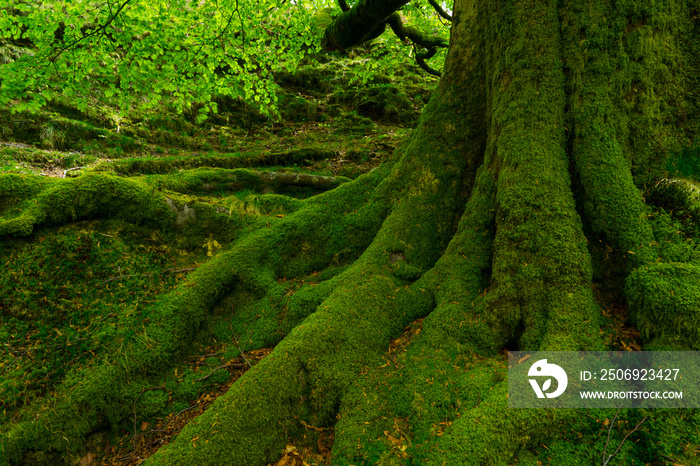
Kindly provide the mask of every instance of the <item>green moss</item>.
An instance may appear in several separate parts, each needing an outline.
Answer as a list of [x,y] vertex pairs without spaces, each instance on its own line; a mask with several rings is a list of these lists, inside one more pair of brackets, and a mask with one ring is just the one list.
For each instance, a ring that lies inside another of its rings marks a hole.
[[632,264],[639,264],[651,259],[642,246],[651,242],[651,233],[645,218],[647,214],[636,187],[650,183],[663,172],[667,154],[685,147],[696,131],[697,121],[688,110],[698,105],[692,83],[696,80],[697,60],[697,41],[690,40],[693,35],[692,13],[686,4],[673,8],[659,4],[641,6],[634,2],[617,3],[604,2],[593,8],[572,0],[561,9],[564,44],[563,55],[568,78],[568,116],[566,124],[572,139],[571,150],[584,195],[581,204],[585,219],[590,223],[596,238],[625,251],[636,251]]
[[681,150],[668,157],[666,164],[666,169],[672,178],[691,178],[696,180],[700,180],[700,141],[697,141],[694,146],[683,147]]
[[[216,303],[239,286],[253,291],[256,296],[268,296],[241,313],[254,312],[249,317],[262,316],[248,328],[237,323],[237,332],[250,334],[256,345],[273,344],[290,330],[291,324],[314,310],[301,308],[288,315],[289,320],[278,321],[280,309],[273,309],[273,299],[285,291],[276,280],[291,273],[308,274],[319,268],[325,268],[341,251],[330,248],[342,244],[349,258],[363,250],[372,232],[352,233],[353,228],[365,229],[369,225],[381,226],[381,218],[348,221],[346,228],[321,229],[315,238],[305,238],[310,247],[305,250],[288,247],[305,233],[326,223],[339,225],[338,221],[366,203],[366,193],[386,174],[384,169],[346,188],[333,191],[334,195],[321,201],[309,200],[306,208],[287,217],[274,219],[275,228],[265,228],[239,241],[231,250],[219,253],[188,276],[187,281],[143,310],[148,323],[132,334],[123,335],[108,346],[110,351],[87,367],[72,369],[56,388],[55,394],[27,407],[17,423],[10,425],[1,439],[5,458],[18,458],[28,447],[74,454],[80,450],[84,437],[96,428],[107,424],[115,428],[131,421],[134,401],[145,388],[157,386],[169,369],[186,351]],[[105,185],[119,189],[122,185],[140,187],[138,183],[103,175],[94,175],[54,183],[60,187],[68,185],[67,190]],[[144,416],[154,413],[161,395],[152,394],[157,397],[143,407]],[[380,216],[387,210],[375,207],[365,212]],[[43,420],[40,426],[30,421],[38,412]],[[270,264],[266,269],[259,266],[264,262]],[[185,385],[181,396],[188,394]]]
[[[89,414],[85,417],[77,411],[65,410],[70,393],[52,398],[60,414],[68,414],[66,418],[50,418],[48,406],[36,401],[67,383],[81,369],[90,375],[99,360],[113,351],[123,351],[126,341],[133,339],[149,342],[148,335],[142,326],[149,322],[148,305],[176,284],[178,275],[172,271],[184,266],[164,257],[171,249],[163,243],[163,237],[156,232],[114,221],[101,223],[79,223],[57,230],[40,229],[32,239],[10,239],[1,243],[0,256],[7,269],[0,284],[0,306],[7,311],[2,318],[2,337],[8,349],[0,359],[3,375],[0,391],[6,411],[2,418],[4,432],[12,432],[17,436],[2,437],[2,462],[21,457],[23,449],[40,449],[51,456],[49,443],[43,443],[38,439],[46,439],[46,428],[62,429],[63,423],[82,432],[88,432],[100,421]],[[47,421],[42,428],[28,424],[19,426],[11,422],[34,417]],[[58,450],[78,450],[80,443],[66,441]],[[107,396],[111,396],[125,387],[110,387]],[[80,383],[91,383],[96,380],[86,377]],[[132,378],[137,391],[140,382]],[[155,407],[161,403],[155,401],[147,405]]]
[[[348,390],[341,406],[339,421],[335,429],[334,460],[340,464],[370,464],[390,458],[402,465],[408,460],[423,464],[434,456],[435,444],[449,426],[467,411],[478,405],[497,382],[503,380],[505,368],[496,360],[488,360],[465,351],[461,352],[448,342],[438,342],[424,334],[429,324],[426,320],[423,330],[414,324],[396,341],[398,348],[394,347],[377,362],[370,361],[361,378]],[[405,351],[401,347],[407,338],[413,338]]]
[[[329,244],[334,249],[355,237],[373,241],[352,266],[330,281],[338,285],[320,304],[327,290],[307,295],[307,309],[316,305],[316,312],[310,315],[285,338],[266,359],[243,377],[209,411],[185,428],[176,441],[160,451],[150,461],[155,464],[182,464],[194,461],[215,464],[224,460],[236,464],[249,464],[273,460],[289,436],[298,431],[300,418],[312,425],[325,426],[331,424],[343,392],[349,387],[364,364],[383,352],[392,335],[397,335],[407,323],[430,310],[431,300],[416,289],[406,289],[403,279],[394,275],[390,259],[394,253],[420,274],[433,265],[451,236],[462,209],[458,194],[463,187],[463,175],[470,184],[475,172],[465,170],[472,162],[457,156],[465,151],[479,152],[465,142],[476,127],[466,132],[454,130],[477,124],[475,114],[450,113],[454,95],[464,95],[460,85],[445,83],[445,92],[434,100],[419,125],[422,129],[405,150],[402,160],[325,194],[309,199],[307,207],[294,214],[300,219],[338,199],[355,204],[346,197],[357,190],[363,180],[386,178],[371,196],[378,201],[365,204],[363,210],[346,214],[347,222],[331,222],[332,227],[306,230],[293,223],[277,224],[275,230],[285,235],[287,245],[301,253],[290,262],[286,253],[280,254],[280,269],[298,274],[323,264],[315,262],[311,253],[314,244]],[[386,219],[387,206],[381,204],[388,198],[392,200],[391,211]],[[275,264],[278,256],[271,253],[268,258]],[[424,154],[430,153],[430,163],[425,165]],[[451,120],[445,124],[445,115],[451,115]],[[371,230],[381,226],[376,235]],[[447,136],[441,131],[448,126]],[[218,432],[209,428],[215,424]]]
[[[404,90],[399,86],[393,85],[372,85],[356,89],[336,91],[329,99],[330,104],[344,104],[346,108],[356,110],[359,115],[378,121],[409,123],[415,122],[419,116],[417,109],[421,108],[424,103],[421,99],[421,95],[416,94],[416,88]],[[427,97],[424,92],[422,97]]]
[[492,251],[495,226],[494,221],[494,179],[488,171],[482,169],[477,178],[476,184],[459,225],[459,229],[451,241],[446,251],[435,266],[416,285],[419,289],[434,290],[435,309],[427,316],[421,338],[426,340],[426,344],[445,352],[452,357],[465,353],[494,354],[499,350],[502,343],[493,333],[489,324],[488,314],[484,314],[483,295],[489,285],[491,277]]
[[[397,330],[392,317],[398,310],[399,303],[383,299],[387,292],[392,292],[391,278],[365,274],[358,269],[352,269],[337,277],[341,284],[323,304],[276,347],[272,354],[250,371],[222,397],[217,400],[214,407],[185,428],[176,442],[169,445],[150,460],[154,463],[186,463],[196,458],[197,462],[215,464],[225,459],[233,464],[249,464],[264,461],[276,457],[288,434],[292,434],[300,427],[295,418],[299,416],[311,425],[326,426],[331,422],[338,402],[338,396],[353,379],[361,360],[351,356],[366,346],[368,331],[373,328],[380,331],[379,341],[370,346],[375,351],[386,343],[389,334]],[[368,293],[359,301],[354,287],[358,284]],[[363,310],[372,308],[372,320]],[[208,429],[216,422],[217,432]],[[195,436],[203,442],[190,442]],[[235,457],[231,457],[230,451],[236,451]]]
[[[672,457],[675,462],[692,464],[695,460],[694,451],[700,440],[693,427],[697,422],[697,415],[691,410],[668,410],[658,409],[649,411],[629,409],[617,413],[613,410],[589,410],[586,415],[571,421],[569,427],[553,435],[539,446],[532,446],[517,453],[518,464],[534,465],[539,464],[553,464],[571,466],[590,463],[592,458],[602,458],[603,452],[611,456],[620,445],[620,450],[611,462],[623,466],[657,462],[663,463]],[[623,440],[644,417],[648,418],[641,424],[641,429]],[[608,428],[605,424],[610,422],[618,415],[608,437]]]
[[633,321],[646,340],[657,338],[677,340],[689,347],[697,348],[697,343],[700,339],[700,285],[700,269],[696,265],[680,263],[657,263],[640,267],[629,276],[626,286],[626,293]]
[[[52,150],[77,150],[89,148],[89,141],[99,141],[98,144],[118,149],[122,152],[131,152],[141,147],[140,143],[132,137],[102,128],[104,122],[99,123],[82,115],[71,114],[68,118],[47,109],[36,114],[24,114],[13,115],[8,111],[0,111],[0,124],[5,127],[4,138],[33,145]],[[85,119],[73,119],[77,116],[81,116]]]
[[690,227],[700,227],[700,182],[694,180],[682,179],[673,179],[663,178],[658,180],[647,190],[646,197],[647,202],[656,206],[662,208],[671,213],[674,217],[679,218]]
[[[0,280],[0,306],[5,310],[3,318],[3,337],[17,358],[8,353],[3,354],[2,363],[6,377],[0,387],[5,408],[9,410],[17,408],[45,389],[54,385],[73,363],[83,363],[88,355],[101,353],[104,343],[109,341],[109,326],[114,325],[119,314],[134,314],[139,302],[144,303],[153,299],[153,293],[161,292],[173,284],[175,275],[163,271],[166,267],[162,254],[168,249],[132,239],[128,228],[121,227],[117,230],[124,239],[116,238],[114,230],[106,229],[109,233],[95,232],[83,223],[54,234],[45,231],[36,242],[17,240],[8,241],[0,251],[6,271]],[[115,297],[116,303],[108,303],[110,297]],[[56,352],[55,348],[62,346],[64,351]]]
[[[23,236],[31,234],[35,226],[46,225],[58,225],[72,221],[101,217],[107,217],[125,220],[133,223],[167,228],[172,225],[173,215],[168,208],[163,195],[145,187],[141,183],[108,175],[87,175],[76,179],[54,180],[50,183],[41,184],[45,189],[33,199],[25,201],[17,206],[18,214],[13,212],[0,219],[0,235],[10,235]],[[26,191],[28,184],[21,178],[9,178],[12,182],[4,197],[15,197]]]
[[216,193],[221,195],[228,193],[244,190],[263,193],[285,192],[301,196],[310,195],[322,191],[333,189],[350,180],[342,177],[319,176],[302,173],[255,171],[244,169],[215,169],[199,168],[190,170],[182,171],[175,175],[150,175],[144,178],[145,183],[154,186],[161,190],[166,190],[184,193]]
[[574,410],[561,410],[511,409],[507,407],[507,384],[502,382],[495,385],[475,408],[456,419],[436,441],[426,453],[426,465],[453,464],[477,465],[486,464],[503,464],[509,462],[517,450],[525,446],[538,444],[578,417]]
[[294,122],[314,121],[318,119],[320,115],[319,100],[315,99],[308,99],[292,93],[284,93],[280,95],[279,104],[281,116],[287,121]]
[[491,328],[502,340],[501,345],[509,343],[519,349],[589,349],[598,345],[596,311],[591,294],[591,266],[580,219],[575,209],[565,149],[565,76],[560,59],[559,22],[556,4],[526,6],[525,2],[499,9],[495,7],[487,12],[500,27],[489,27],[490,40],[504,36],[491,51],[488,73],[492,78],[490,118],[495,122],[490,128],[487,162],[497,167],[495,203],[495,229],[491,284],[485,302]]
[[98,171],[111,171],[121,174],[163,174],[176,172],[183,169],[200,168],[224,168],[228,169],[237,168],[270,166],[303,163],[332,157],[336,155],[335,151],[312,147],[296,149],[288,152],[242,154],[234,153],[215,156],[191,156],[143,158],[132,158],[101,165],[94,169]]
[[9,174],[2,174],[0,177],[0,213],[5,217],[17,215],[21,210],[17,207],[21,202],[31,197],[35,196],[52,184],[53,181],[46,178],[27,175]]
[[[337,154],[316,148],[281,153],[130,159],[113,164],[115,173],[150,175],[138,180],[94,173],[71,181],[18,177],[0,178],[0,232],[36,238],[33,228],[91,218],[112,218],[165,231],[170,245],[198,252],[203,264],[180,285],[121,321],[124,331],[103,334],[105,352],[95,361],[71,368],[49,397],[29,403],[2,432],[2,461],[42,461],[73,461],[92,431],[130,427],[135,420],[165,413],[169,396],[180,409],[208,383],[226,381],[225,371],[198,382],[218,361],[208,359],[200,370],[173,371],[195,346],[233,340],[225,355],[280,342],[275,350],[151,460],[151,464],[247,464],[275,462],[283,446],[304,436],[303,424],[337,428],[334,460],[340,464],[503,464],[513,462],[579,464],[598,454],[606,433],[580,413],[507,409],[502,348],[600,349],[598,314],[590,292],[592,275],[583,222],[590,242],[618,248],[638,267],[626,284],[631,311],[650,340],[645,349],[694,348],[698,253],[692,229],[661,216],[650,223],[637,187],[658,172],[666,154],[697,127],[696,106],[697,56],[689,7],[680,4],[570,0],[563,2],[457,2],[450,50],[443,78],[412,139],[395,154],[398,161],[306,201],[256,193],[262,188],[252,171],[224,169],[314,161]],[[365,90],[337,93],[338,103],[352,107],[353,120],[337,125],[337,133],[368,134],[378,127],[365,119],[402,120],[415,105],[405,93],[378,81]],[[666,455],[682,459],[680,438],[697,445],[696,418],[662,415],[652,433],[624,446],[629,464]],[[196,147],[194,124],[162,118],[124,123],[124,136],[109,141],[123,154],[137,147],[133,136]],[[282,77],[288,89],[315,87],[312,97],[288,96],[288,117],[313,119],[314,111],[340,112],[316,103],[317,91],[351,79],[330,66],[319,73],[303,72]],[[110,264],[80,254],[100,240],[95,236],[46,241],[45,248],[65,257],[66,267],[83,274]],[[264,121],[247,103],[219,101],[249,128]],[[47,309],[24,309],[40,295],[22,282],[28,293],[10,308],[14,315],[41,316]],[[84,134],[55,120],[32,122],[38,144],[40,126],[50,121],[58,130]],[[414,336],[405,349],[393,354],[403,330]],[[45,273],[32,267],[12,268],[11,280],[21,282],[18,272]],[[236,176],[250,184],[249,190],[234,195]],[[69,141],[46,133],[45,147]],[[283,127],[279,136],[293,136],[295,128]],[[209,121],[229,124],[224,114]],[[571,188],[582,191],[576,205]],[[622,426],[613,439],[623,439]]]
[[255,194],[244,197],[244,201],[253,205],[263,214],[273,215],[293,213],[303,205],[302,201],[288,196],[276,194],[266,194],[262,195]]

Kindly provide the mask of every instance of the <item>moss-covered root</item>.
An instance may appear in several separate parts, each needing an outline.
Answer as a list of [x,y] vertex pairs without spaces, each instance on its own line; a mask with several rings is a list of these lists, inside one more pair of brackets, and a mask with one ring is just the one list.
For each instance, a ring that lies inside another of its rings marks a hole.
[[189,275],[187,281],[146,311],[151,321],[136,337],[124,343],[119,351],[83,369],[69,373],[54,394],[25,410],[24,419],[15,424],[0,436],[0,465],[19,460],[26,450],[55,451],[76,455],[81,450],[84,437],[106,420],[115,428],[129,416],[140,390],[153,385],[148,379],[149,375],[157,374],[169,367],[173,358],[186,348],[209,310],[237,281],[250,287],[265,290],[277,284],[270,269],[256,270],[250,260],[260,256],[259,250],[251,256],[246,255],[253,245],[245,242],[230,252],[218,255]]
[[[345,261],[359,256],[375,236],[387,212],[386,206],[372,197],[377,184],[387,175],[387,166],[327,194],[310,199],[304,208],[284,218],[270,218],[270,228],[262,228],[241,240],[230,250],[219,254],[189,275],[188,280],[144,311],[151,321],[143,331],[124,343],[119,350],[90,366],[70,373],[52,396],[29,407],[23,414],[24,418],[0,436],[0,465],[19,460],[27,449],[59,452],[70,455],[78,453],[87,434],[107,421],[115,428],[132,415],[134,402],[141,389],[157,385],[160,377],[186,349],[210,310],[220,299],[236,286],[252,290],[257,294],[279,296],[281,292],[277,278],[303,276],[329,265],[341,255]],[[375,300],[384,299],[391,290],[384,282],[376,288]],[[186,464],[204,464],[198,460]],[[265,391],[257,394],[266,398]]]
[[679,263],[658,263],[640,267],[630,274],[626,283],[626,293],[633,321],[645,339],[652,342],[644,349],[669,350],[700,350],[700,268],[693,264]]
[[10,201],[17,202],[37,194],[47,187],[50,183],[56,180],[44,177],[14,174],[2,174],[0,177],[0,211],[12,206]]
[[700,183],[694,180],[678,178],[663,178],[656,181],[648,190],[646,194],[646,202],[655,206],[663,208],[672,213],[676,212],[689,217],[698,225],[700,225]]
[[[222,464],[243,465],[264,464],[277,456],[290,435],[294,435],[302,420],[312,425],[325,426],[332,423],[342,395],[368,361],[378,357],[388,345],[391,337],[399,333],[407,323],[428,310],[432,304],[429,294],[409,292],[404,284],[420,276],[421,268],[432,265],[437,257],[436,247],[450,231],[451,218],[437,215],[429,206],[441,198],[441,203],[453,211],[457,209],[459,182],[441,177],[461,178],[461,171],[442,170],[426,180],[426,169],[408,176],[413,195],[396,204],[371,245],[352,267],[336,278],[341,285],[299,326],[260,364],[252,369],[204,414],[187,426],[176,440],[151,458],[150,464]],[[379,191],[390,192],[400,188],[394,175],[406,169],[398,167]],[[414,159],[407,156],[401,163]]]
[[333,454],[333,465],[381,464],[470,465],[496,465],[511,464],[518,449],[535,446],[554,436],[581,416],[573,410],[512,409],[507,406],[506,364],[502,358],[464,357],[450,360],[441,349],[435,353],[419,350],[419,344],[410,349],[405,356],[386,361],[384,365],[398,367],[394,371],[378,368],[357,382],[343,402],[343,409],[336,427]]
[[288,438],[296,433],[302,420],[314,426],[323,427],[332,424],[341,395],[364,365],[387,346],[390,335],[396,333],[405,319],[401,314],[421,312],[416,309],[430,304],[416,300],[411,302],[412,309],[408,309],[409,300],[403,299],[400,284],[389,275],[377,275],[368,271],[378,269],[366,263],[343,276],[343,284],[309,317],[278,345],[271,355],[251,370],[207,411],[185,427],[175,442],[167,446],[150,459],[148,464],[254,465],[268,463],[278,456]]
[[414,285],[420,289],[434,290],[435,308],[425,320],[419,340],[427,340],[429,346],[446,350],[454,356],[461,353],[494,354],[501,349],[498,339],[494,336],[485,316],[481,314],[483,307],[478,304],[490,282],[492,251],[495,228],[494,207],[495,188],[493,175],[483,166],[477,177],[476,184],[459,225],[459,229],[436,265]]
[[95,171],[109,171],[126,175],[169,174],[185,169],[205,168],[203,167],[229,169],[274,166],[285,166],[305,163],[332,158],[338,155],[337,151],[321,148],[308,147],[280,153],[245,154],[195,155],[164,157],[151,157],[123,159],[101,164],[94,168]]
[[[473,353],[496,354],[495,340],[484,318],[477,313],[474,303],[489,282],[493,225],[494,179],[487,169],[482,169],[459,226],[446,251],[432,269],[411,286],[414,292],[433,302],[435,307],[418,329],[413,325],[373,367],[368,367],[343,397],[333,445],[333,464],[382,464],[408,456],[418,461],[442,432],[441,428],[453,421],[467,407],[475,406],[481,393],[487,393],[492,387],[494,374],[503,373]],[[400,348],[408,338],[412,338],[405,351]]]
[[58,179],[51,182],[37,181],[33,183],[30,176],[3,175],[1,182],[9,182],[9,187],[5,186],[2,193],[5,198],[25,198],[29,195],[35,194],[31,199],[24,200],[0,219],[0,235],[25,236],[31,234],[35,226],[48,225],[56,225],[78,220],[100,217],[105,218],[117,218],[136,224],[144,224],[154,228],[167,229],[175,225],[175,215],[168,207],[167,201],[163,195],[135,181],[105,174],[92,174],[73,179]]
[[571,422],[579,418],[580,414],[574,410],[558,409],[547,410],[533,409],[510,409],[507,405],[507,382],[501,382],[490,391],[487,398],[476,407],[455,420],[436,441],[426,456],[425,465],[457,464],[466,466],[471,465],[497,465],[510,464],[516,452],[521,448],[536,445],[563,429]]
[[526,1],[498,5],[490,2],[489,39],[494,45],[490,62],[492,114],[490,141],[491,163],[499,168],[496,184],[496,228],[491,289],[486,298],[495,334],[502,335],[501,345],[511,344],[523,349],[577,350],[597,347],[596,307],[591,296],[591,266],[580,219],[576,211],[569,176],[564,134],[565,80],[560,58],[557,1]]
[[[563,57],[571,76],[569,83],[569,126],[573,126],[573,157],[582,190],[585,195],[583,202],[585,217],[596,234],[611,245],[634,253],[630,258],[632,267],[646,262],[651,258],[641,249],[644,244],[648,245],[653,239],[651,229],[646,219],[646,211],[639,192],[634,183],[629,161],[625,159],[622,148],[628,142],[626,120],[620,116],[622,111],[620,102],[613,101],[619,93],[613,86],[620,77],[612,64],[622,60],[612,55],[618,44],[613,45],[616,35],[614,30],[619,24],[613,19],[618,13],[613,10],[612,2],[601,2],[596,7],[586,8],[582,11],[575,6],[577,2],[567,1],[563,9],[562,22],[563,37],[565,41]],[[652,129],[647,127],[641,129],[640,136]],[[581,46],[582,36],[586,46]]]
[[403,288],[433,266],[453,235],[456,223],[464,206],[460,193],[472,184],[484,146],[467,141],[483,141],[480,130],[484,96],[475,92],[466,76],[480,73],[479,60],[469,61],[469,55],[453,53],[448,56],[446,77],[424,111],[417,130],[387,179],[379,188],[391,201],[391,212],[369,248],[338,280],[343,284],[282,342],[265,361],[251,370],[203,415],[185,429],[176,440],[151,458],[150,464],[260,464],[274,459],[302,421],[321,426],[331,424],[343,394],[367,362],[382,354],[392,337],[419,315],[425,314],[433,304],[429,294]]
[[325,191],[333,189],[350,180],[349,178],[340,177],[313,175],[304,173],[257,171],[242,169],[197,169],[174,175],[152,175],[145,178],[146,182],[159,188],[182,193],[203,192],[229,192],[247,189],[263,193],[282,192],[299,188],[309,188],[316,191]]

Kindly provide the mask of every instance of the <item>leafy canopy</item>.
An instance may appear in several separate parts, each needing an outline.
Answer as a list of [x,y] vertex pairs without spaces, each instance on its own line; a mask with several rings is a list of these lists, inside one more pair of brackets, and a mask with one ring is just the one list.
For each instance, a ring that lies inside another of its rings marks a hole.
[[71,100],[88,104],[88,96],[100,96],[117,101],[123,108],[134,104],[134,97],[138,96],[138,106],[148,108],[156,105],[165,95],[180,111],[195,102],[209,103],[214,94],[240,97],[267,105],[273,104],[274,94],[270,74],[273,67],[292,66],[307,53],[315,50],[316,32],[311,12],[302,5],[280,0],[247,1],[125,0],[119,2],[82,0],[26,1],[6,0],[0,12],[0,25],[4,38],[29,44],[29,51],[17,60],[0,66],[0,106],[14,103],[17,110],[39,108],[54,96],[63,94]]
[[[275,112],[277,99],[272,74],[281,69],[292,71],[303,58],[317,53],[322,27],[341,9],[329,0],[309,2],[284,0],[48,0],[0,0],[0,44],[23,45],[21,55],[0,63],[0,106],[18,111],[35,111],[59,95],[81,107],[108,102],[125,110],[132,108],[151,109],[164,101],[180,112],[195,104],[203,104],[200,115],[203,119],[208,111],[217,111],[213,96],[226,96],[245,99],[267,112]],[[367,65],[367,72],[361,76],[363,82],[378,68],[390,69],[393,49],[403,48],[404,53],[413,54],[412,48],[385,33],[376,43]],[[401,14],[425,31],[446,36],[447,30],[430,5],[415,3],[406,6]],[[442,57],[436,59],[439,67]]]

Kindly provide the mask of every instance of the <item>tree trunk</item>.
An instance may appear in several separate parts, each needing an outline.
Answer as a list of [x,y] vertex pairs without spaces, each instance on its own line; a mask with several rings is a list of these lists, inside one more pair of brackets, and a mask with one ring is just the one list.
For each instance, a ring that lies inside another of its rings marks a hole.
[[[132,399],[111,394],[105,387],[126,382],[134,372],[149,377],[170,364],[217,301],[239,286],[253,286],[273,297],[278,277],[299,275],[326,267],[335,255],[349,247],[355,260],[342,274],[297,294],[286,305],[307,318],[172,442],[148,460],[147,464],[265,464],[278,458],[285,444],[315,433],[305,427],[334,428],[333,464],[509,464],[519,458],[524,463],[541,444],[583,465],[600,446],[593,441],[569,452],[557,436],[592,431],[591,420],[572,410],[508,410],[505,350],[606,350],[601,330],[605,325],[594,289],[622,302],[625,283],[631,319],[646,331],[646,349],[698,350],[698,319],[679,303],[692,294],[688,281],[658,279],[699,267],[697,258],[678,265],[679,257],[698,258],[693,245],[652,222],[640,190],[663,174],[666,157],[691,142],[700,128],[700,5],[697,1],[636,3],[607,0],[517,1],[455,0],[449,53],[441,81],[410,140],[397,152],[394,161],[357,180],[311,199],[297,212],[241,241],[199,268],[186,283],[156,303],[149,332],[156,349],[135,347],[122,360],[124,369],[107,364],[91,375],[92,386],[73,379],[60,389],[73,400],[52,414],[70,440],[83,437],[110,403],[131,407]],[[39,433],[23,424],[3,440],[7,452],[19,455],[27,438],[39,437],[43,448],[64,448],[57,434]],[[680,413],[661,412],[650,421],[657,438],[641,442],[648,446],[676,427]],[[666,313],[675,312],[688,321],[688,332],[679,332]],[[87,421],[72,426],[66,421],[77,412]],[[664,241],[678,245],[685,253],[658,245]],[[687,414],[686,422],[697,423],[698,414]],[[289,244],[309,246],[290,251]],[[630,458],[644,457],[632,450]]]

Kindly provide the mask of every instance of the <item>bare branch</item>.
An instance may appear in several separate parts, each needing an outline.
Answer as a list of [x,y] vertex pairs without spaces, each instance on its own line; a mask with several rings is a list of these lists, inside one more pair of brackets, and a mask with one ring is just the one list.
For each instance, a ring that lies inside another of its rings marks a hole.
[[642,424],[646,421],[647,417],[646,416],[636,425],[634,429],[627,433],[617,448],[614,453],[606,457],[608,444],[610,440],[611,431],[620,410],[619,407],[614,417],[608,428],[608,434],[602,457],[603,461],[603,466],[607,466],[610,460],[614,458],[619,452],[621,448],[630,435],[639,430]]
[[440,72],[432,68],[426,63],[427,59],[435,54],[435,47],[447,47],[448,43],[445,39],[425,34],[416,28],[404,25],[400,15],[395,11],[408,2],[404,0],[390,0],[383,2],[376,0],[361,0],[349,9],[346,0],[338,0],[341,8],[344,12],[339,16],[325,29],[321,47],[328,51],[345,49],[371,40],[381,35],[385,31],[387,23],[401,41],[409,40],[415,45],[428,49],[428,53],[416,57],[418,65],[428,73],[440,77]]
[[[205,380],[211,376],[218,371],[222,369],[231,367],[232,368],[236,368],[238,369],[246,367],[246,365],[241,363],[228,363],[220,366],[214,369],[208,374],[205,376],[198,379],[195,379],[195,381],[201,381]],[[247,364],[250,365],[250,363]]]
[[446,40],[439,37],[425,35],[420,31],[413,27],[404,25],[400,15],[398,13],[394,13],[387,18],[387,22],[390,26],[392,30],[402,41],[407,38],[417,45],[428,49],[436,47],[447,47],[448,43]]
[[447,13],[439,4],[436,0],[427,0],[430,4],[436,11],[440,16],[448,21],[452,22],[453,18],[450,14]]
[[409,2],[409,0],[360,0],[349,10],[340,15],[325,29],[322,41],[322,46],[326,51],[341,50],[360,44],[378,36],[376,29],[381,28],[383,33],[384,24],[391,15],[401,7]]
[[8,370],[12,366],[21,358],[25,355],[29,353],[29,350],[25,349],[8,364],[4,367],[2,371],[0,371],[0,375],[1,375]]
[[[439,77],[441,76],[441,73],[428,65],[426,61],[434,56],[437,51],[436,47],[432,47],[426,51],[421,53],[416,51],[416,55],[415,58],[418,65],[427,72],[432,75]],[[414,48],[415,51],[415,45]]]
[[51,62],[55,61],[62,53],[88,38],[105,32],[110,25],[131,1],[132,0],[126,0],[109,18],[104,24],[83,35],[69,44],[53,50],[50,57],[48,57]]

